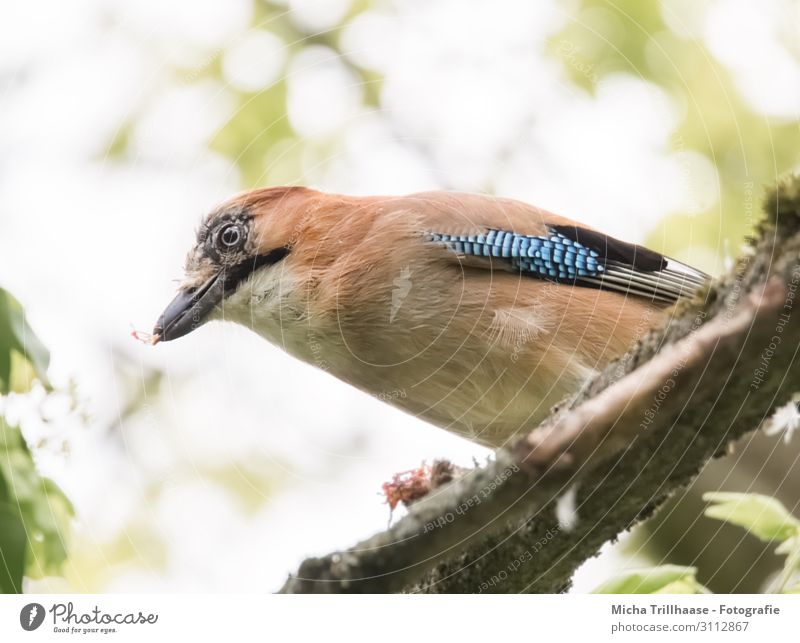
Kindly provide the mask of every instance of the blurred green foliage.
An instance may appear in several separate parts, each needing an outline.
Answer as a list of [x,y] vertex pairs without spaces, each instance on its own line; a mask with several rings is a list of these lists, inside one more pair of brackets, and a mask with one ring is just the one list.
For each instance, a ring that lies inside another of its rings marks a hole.
[[[65,538],[74,509],[63,493],[53,481],[40,475],[31,453],[19,428],[8,423],[4,417],[0,416],[0,591],[7,593],[21,593],[23,575],[36,578],[59,573],[66,556]],[[0,390],[3,394],[28,392],[36,380],[47,383],[46,371],[49,361],[49,353],[27,324],[22,307],[7,291],[0,289]]]
[[[715,58],[701,39],[677,33],[666,24],[663,14],[671,9],[664,2],[627,0],[584,0],[577,4],[567,27],[551,42],[551,53],[561,60],[572,82],[588,91],[594,91],[596,80],[612,73],[626,73],[650,82],[667,92],[684,111],[681,121],[670,135],[673,151],[690,150],[705,154],[715,166],[719,177],[719,201],[705,211],[677,213],[665,218],[647,240],[648,244],[673,256],[680,256],[681,250],[692,244],[704,243],[721,255],[729,251],[735,254],[738,243],[753,232],[751,195],[759,196],[762,186],[772,186],[779,175],[795,166],[800,159],[800,129],[796,120],[765,117],[750,107],[735,86],[730,71]],[[724,248],[719,242],[721,238],[733,241],[731,249]],[[710,3],[699,1],[695,11],[702,11]]]
[[728,522],[744,528],[762,541],[771,542],[784,542],[800,534],[800,520],[794,518],[777,499],[758,494],[746,494],[726,492],[709,492],[702,495],[705,501],[714,503],[704,512],[707,517]]
[[[749,533],[766,542],[780,543],[774,553],[786,556],[784,566],[772,589],[777,593],[800,593],[800,584],[797,577],[800,573],[800,520],[791,515],[777,499],[763,495],[725,492],[704,493],[703,499],[711,503],[705,511],[706,517],[723,521],[746,529]],[[618,594],[693,593],[709,593],[708,589],[696,581],[697,568],[672,565],[663,565],[651,568],[626,571],[615,576],[597,587],[592,593]]]
[[651,594],[678,593],[682,594],[707,593],[709,591],[696,580],[696,568],[671,565],[664,565],[648,569],[630,570],[616,575],[596,588],[592,593],[601,594]]
[[792,581],[798,581],[796,577],[800,572],[800,521],[796,518],[776,499],[758,494],[748,494],[724,492],[710,492],[703,495],[704,500],[712,503],[706,510],[705,515],[710,518],[721,520],[742,527],[762,541],[779,544],[774,552],[779,555],[785,555],[786,559],[775,588],[775,592],[787,592],[794,593],[800,589],[800,583],[796,583],[794,587],[789,587]]

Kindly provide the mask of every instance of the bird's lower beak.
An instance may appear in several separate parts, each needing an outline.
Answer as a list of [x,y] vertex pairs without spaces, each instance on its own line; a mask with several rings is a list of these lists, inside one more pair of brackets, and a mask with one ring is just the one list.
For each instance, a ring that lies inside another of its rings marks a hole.
[[199,287],[192,289],[181,289],[159,318],[153,330],[153,342],[169,341],[183,336],[193,331],[207,321],[209,313],[222,301],[224,294],[224,281],[218,273],[212,277]]

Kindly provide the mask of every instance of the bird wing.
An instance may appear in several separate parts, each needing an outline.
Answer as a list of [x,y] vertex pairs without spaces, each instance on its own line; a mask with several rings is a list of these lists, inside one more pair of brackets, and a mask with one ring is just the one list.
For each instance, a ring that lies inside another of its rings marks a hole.
[[486,269],[498,268],[549,281],[639,296],[655,302],[672,303],[697,291],[710,279],[708,275],[683,263],[639,245],[619,240],[570,220],[516,201],[471,195],[430,193],[418,196],[427,199],[429,216],[424,219],[426,241],[445,247],[453,259],[463,264]]

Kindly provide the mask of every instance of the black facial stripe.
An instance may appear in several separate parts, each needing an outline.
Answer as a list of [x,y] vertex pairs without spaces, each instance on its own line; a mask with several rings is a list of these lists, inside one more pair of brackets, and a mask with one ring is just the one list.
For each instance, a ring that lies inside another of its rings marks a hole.
[[224,287],[224,291],[226,295],[231,293],[236,290],[241,283],[245,280],[254,272],[262,267],[276,264],[288,255],[290,251],[288,247],[281,247],[272,250],[269,252],[246,260],[223,270]]

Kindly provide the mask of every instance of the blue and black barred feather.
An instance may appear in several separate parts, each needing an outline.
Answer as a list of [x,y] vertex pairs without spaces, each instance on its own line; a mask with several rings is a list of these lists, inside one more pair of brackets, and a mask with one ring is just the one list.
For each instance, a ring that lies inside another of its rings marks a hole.
[[430,240],[444,242],[459,254],[506,259],[513,266],[527,273],[533,273],[543,278],[573,280],[579,277],[599,276],[604,270],[599,253],[558,233],[548,236],[531,236],[498,230],[489,230],[486,234],[476,235],[462,235],[434,234],[430,235]]
[[548,235],[526,235],[503,230],[489,229],[483,234],[467,235],[440,233],[428,233],[428,241],[442,243],[459,255],[499,260],[523,274],[546,280],[631,294],[663,302],[673,302],[694,292],[708,280],[708,276],[688,266],[641,246],[627,243],[587,229],[571,226],[548,226]]

